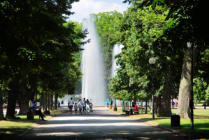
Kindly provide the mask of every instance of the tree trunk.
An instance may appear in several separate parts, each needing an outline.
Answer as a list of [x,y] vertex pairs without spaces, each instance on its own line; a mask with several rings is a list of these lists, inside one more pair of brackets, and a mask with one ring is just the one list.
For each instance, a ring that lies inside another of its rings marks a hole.
[[158,114],[156,115],[163,117],[167,117],[171,116],[171,96],[172,90],[171,90],[172,88],[170,82],[171,84],[172,78],[172,72],[169,70],[167,74],[166,79],[164,84],[164,88],[162,92],[161,97],[158,99],[160,100],[159,103],[160,103],[158,107]]
[[59,108],[58,107],[58,94],[55,94],[55,109]]
[[31,92],[27,90],[25,81],[22,85],[22,87],[20,87],[20,92],[18,96],[18,100],[19,106],[20,107],[19,114],[24,115],[26,115],[29,109],[29,101],[31,94]]
[[158,97],[154,96],[154,113],[157,114],[158,114],[158,107],[159,109],[161,102],[160,104],[160,100],[161,96]]
[[147,104],[148,106],[147,102],[148,102],[146,98],[145,109],[145,114],[147,114]]
[[16,100],[15,93],[13,91],[9,91],[8,95],[8,99],[7,112],[6,117],[10,119],[14,119],[15,117],[15,112],[16,104]]
[[47,103],[47,97],[46,93],[42,94],[44,95],[44,111],[47,111],[48,110],[47,106],[49,105],[47,105],[48,101]]
[[8,100],[7,111],[6,118],[13,119],[15,118],[15,114],[16,102],[17,92],[18,94],[17,88],[18,84],[17,80],[14,79],[14,80],[10,82],[9,87],[10,89],[8,93]]
[[44,97],[45,99],[44,95],[45,97],[44,93],[41,93],[40,103],[41,107],[41,108],[43,111],[45,107],[45,103],[43,102],[45,101]]
[[181,79],[179,88],[178,105],[177,114],[181,116],[179,117],[186,118],[190,118],[191,114],[189,106],[190,91],[191,85],[191,53],[188,49],[186,53],[187,54],[185,54],[183,62],[182,71]]
[[19,102],[20,109],[19,114],[24,115],[26,115],[29,109],[29,100],[26,96],[25,98],[19,99],[18,103]]
[[167,117],[171,116],[170,99],[171,100],[169,93],[169,91],[168,87],[164,87],[167,89],[164,89],[163,93],[162,91],[162,94],[159,99],[160,100],[159,104],[160,103],[157,109],[157,115],[161,117]]
[[48,94],[47,106],[48,110],[51,110],[51,96],[52,95]]
[[1,90],[0,91],[0,120],[4,120],[3,107],[3,96]]
[[50,95],[50,110],[54,109],[53,108],[53,95]]

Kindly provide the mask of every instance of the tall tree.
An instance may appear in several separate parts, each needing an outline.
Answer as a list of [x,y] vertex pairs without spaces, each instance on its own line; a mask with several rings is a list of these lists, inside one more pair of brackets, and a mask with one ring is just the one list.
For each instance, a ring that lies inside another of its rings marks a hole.
[[[56,63],[61,69],[69,63],[72,67],[73,57],[73,53],[80,51],[80,46],[82,43],[81,39],[85,37],[84,33],[80,30],[77,30],[74,23],[68,24],[68,26],[64,28],[66,17],[73,13],[70,12],[71,4],[78,0],[63,0],[49,1],[51,0],[25,1],[19,1],[21,0],[13,1],[4,0],[0,2],[0,19],[1,17],[0,26],[1,33],[0,36],[0,49],[1,63],[1,71],[1,75],[8,75],[3,78],[1,76],[1,80],[9,80],[8,109],[7,117],[13,119],[14,115],[15,104],[17,95],[30,93],[29,97],[32,98],[36,91],[38,83],[43,80],[41,78],[41,73],[49,71],[51,77],[57,73],[52,66],[56,67]],[[44,69],[46,63],[54,64],[50,67],[51,70]],[[59,69],[59,73],[68,74],[70,73],[60,71]],[[46,88],[49,82],[44,83],[42,82]],[[78,70],[74,66],[71,71]],[[65,90],[69,89],[65,84]],[[79,71],[75,73],[79,75]],[[18,84],[19,88],[16,87]]]

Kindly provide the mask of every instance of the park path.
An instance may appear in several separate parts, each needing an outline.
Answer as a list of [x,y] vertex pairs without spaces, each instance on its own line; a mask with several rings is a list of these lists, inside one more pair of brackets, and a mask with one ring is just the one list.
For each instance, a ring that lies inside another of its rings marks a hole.
[[148,124],[138,120],[131,119],[121,115],[112,113],[108,111],[104,108],[96,108],[93,112],[85,114],[80,115],[79,113],[75,114],[67,113],[61,114],[34,127],[22,136],[23,138],[36,139],[40,140],[41,139],[45,139],[43,140],[50,139],[76,139],[74,140],[82,139],[87,140],[87,139],[110,140],[114,139],[118,140],[137,139],[167,139],[171,140],[172,139],[177,140],[184,139],[183,137],[177,136],[166,130],[161,128],[148,125]]

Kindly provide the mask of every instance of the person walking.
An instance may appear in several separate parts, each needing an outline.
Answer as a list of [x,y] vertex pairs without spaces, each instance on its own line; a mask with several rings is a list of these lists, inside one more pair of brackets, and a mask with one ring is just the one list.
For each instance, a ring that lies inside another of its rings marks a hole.
[[93,104],[94,103],[90,102],[90,112],[93,112]]
[[70,100],[68,103],[69,110],[71,113],[73,108],[74,102],[72,96]]
[[113,100],[111,98],[110,105],[110,109],[112,109],[113,104]]
[[93,106],[92,99],[90,99],[90,105],[89,103],[90,111],[91,112],[93,112]]
[[79,99],[78,104],[78,108],[81,115],[83,108],[83,104],[81,99]]
[[82,103],[83,101],[83,112],[87,111],[86,110],[86,101],[84,97]]
[[90,103],[88,99],[87,98],[86,105],[86,111],[89,112],[90,112]]
[[109,106],[109,99],[107,97],[106,101],[107,109]]
[[77,103],[75,103],[74,108],[75,113],[77,113],[78,107]]

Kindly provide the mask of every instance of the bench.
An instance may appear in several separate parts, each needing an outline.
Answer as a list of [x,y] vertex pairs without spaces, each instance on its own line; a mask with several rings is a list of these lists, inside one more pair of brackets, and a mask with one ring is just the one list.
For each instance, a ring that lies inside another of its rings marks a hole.
[[145,107],[141,106],[138,106],[138,111],[141,111],[141,113],[145,112]]
[[130,107],[128,110],[126,107],[124,111],[126,114],[127,115],[139,114],[139,108],[136,112],[135,107]]

